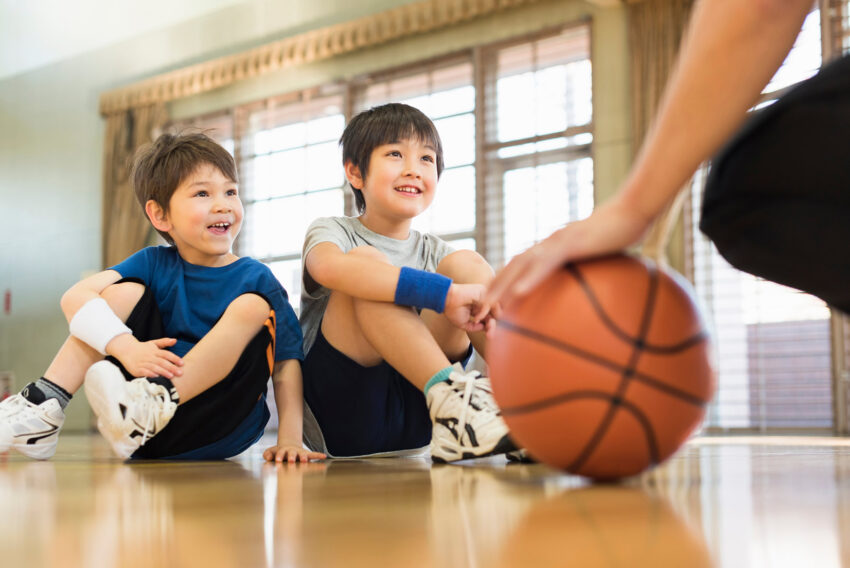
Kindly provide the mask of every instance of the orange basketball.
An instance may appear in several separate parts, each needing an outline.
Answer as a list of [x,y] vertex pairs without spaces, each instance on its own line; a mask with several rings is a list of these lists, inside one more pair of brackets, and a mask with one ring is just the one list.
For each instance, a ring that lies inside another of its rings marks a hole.
[[638,473],[665,460],[678,449],[701,420],[714,389],[714,376],[710,361],[709,337],[685,279],[661,269],[646,259],[618,255],[565,265],[526,296],[506,306],[487,351],[494,394],[515,441],[535,458],[554,467],[597,479],[614,479]]

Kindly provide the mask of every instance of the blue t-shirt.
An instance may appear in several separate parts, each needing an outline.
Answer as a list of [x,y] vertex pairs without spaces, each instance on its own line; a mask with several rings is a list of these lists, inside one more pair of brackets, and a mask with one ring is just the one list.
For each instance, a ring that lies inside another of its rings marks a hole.
[[138,278],[150,288],[161,313],[166,336],[176,338],[177,342],[170,350],[182,357],[211,329],[234,299],[247,292],[259,292],[270,302],[276,317],[276,335],[275,360],[303,359],[301,330],[297,317],[288,301],[286,292],[267,266],[249,257],[243,257],[228,265],[220,267],[209,267],[190,264],[181,258],[174,246],[155,246],[143,249],[111,268],[125,278]]

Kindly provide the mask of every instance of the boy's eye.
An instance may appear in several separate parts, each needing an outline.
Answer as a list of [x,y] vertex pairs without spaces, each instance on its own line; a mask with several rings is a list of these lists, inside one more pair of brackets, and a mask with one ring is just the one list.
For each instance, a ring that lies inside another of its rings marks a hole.
[[196,192],[195,196],[200,197],[205,197],[209,195],[207,191],[205,190],[201,190],[197,192]]
[[389,152],[388,151],[388,156],[399,157],[401,157],[401,152],[397,150],[393,150]]
[[434,162],[435,160],[433,156],[429,155],[425,155],[422,159],[429,162]]
[[236,196],[238,193],[239,192],[235,189],[231,189],[227,191],[227,195],[230,196]]

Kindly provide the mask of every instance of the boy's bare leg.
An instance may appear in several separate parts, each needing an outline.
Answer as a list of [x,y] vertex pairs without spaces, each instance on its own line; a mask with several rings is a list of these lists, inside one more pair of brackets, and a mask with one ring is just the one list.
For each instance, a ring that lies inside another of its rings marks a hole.
[[248,293],[237,297],[228,307],[218,322],[183,358],[184,365],[182,375],[171,379],[179,395],[180,404],[184,403],[205,391],[226,377],[236,364],[248,344],[258,333],[269,317],[271,306],[260,296]]
[[[43,376],[53,385],[40,381],[34,381],[34,388],[25,388],[20,395],[12,396],[0,403],[0,451],[4,452],[13,447],[26,456],[38,459],[49,459],[54,453],[57,445],[59,432],[65,420],[64,408],[68,401],[67,395],[76,392],[82,384],[86,371],[103,357],[95,350],[75,337],[69,337],[59,350]],[[101,294],[119,318],[125,321],[145,290],[139,284],[123,283],[106,288]],[[67,391],[61,396],[59,390]]]
[[[453,360],[458,360],[465,354],[471,341],[476,351],[486,360],[486,336],[484,331],[468,333],[456,327],[443,315],[430,310],[423,310],[421,316],[440,348]],[[480,284],[487,286],[494,277],[494,271],[482,256],[475,251],[465,250],[459,250],[445,257],[438,265],[437,272],[451,278],[455,283],[464,284]]]
[[[361,365],[368,366],[385,361],[422,391],[430,379],[451,365],[446,352],[453,356],[461,357],[469,347],[470,339],[465,332],[454,327],[442,315],[420,317],[413,309],[385,302],[356,299],[342,294],[332,293],[322,322],[322,331],[329,343]],[[473,386],[474,375],[452,375],[432,386],[426,398],[434,430],[430,447],[432,460],[444,462],[490,455],[515,449],[508,436],[507,427],[499,415],[486,381],[480,381],[480,386]],[[378,260],[387,261],[385,255],[370,247],[361,247],[348,253],[369,255]],[[470,264],[461,254],[456,259],[459,266]],[[479,277],[492,277],[492,271],[480,270]],[[438,329],[433,333],[426,318]],[[456,275],[462,278],[468,277],[458,269]],[[452,263],[446,263],[444,269],[453,270]],[[443,322],[453,329],[443,328]]]
[[[79,389],[83,382],[85,374],[89,367],[103,358],[101,354],[87,344],[73,336],[69,336],[61,347],[44,373],[44,377],[73,394]],[[119,319],[125,322],[144,292],[144,286],[135,282],[124,282],[109,286],[102,291],[101,295]]]
[[[233,300],[217,323],[183,359],[182,375],[173,377],[170,384],[165,384],[158,378],[127,381],[115,365],[107,361],[95,363],[85,374],[86,396],[98,418],[98,428],[110,443],[116,454],[123,458],[129,457],[142,445],[166,426],[174,415],[178,403],[186,402],[222,380],[236,364],[247,345],[263,326],[270,314],[270,305],[257,294],[244,294]],[[175,400],[174,390],[180,400]]]
[[[421,390],[433,375],[449,366],[450,362],[441,347],[435,340],[422,318],[411,308],[384,302],[357,299],[334,291],[329,300],[322,323],[322,333],[330,344],[350,358],[363,366],[374,366],[384,360]],[[359,247],[346,253],[367,255],[377,260],[389,262],[384,254],[371,247]]]

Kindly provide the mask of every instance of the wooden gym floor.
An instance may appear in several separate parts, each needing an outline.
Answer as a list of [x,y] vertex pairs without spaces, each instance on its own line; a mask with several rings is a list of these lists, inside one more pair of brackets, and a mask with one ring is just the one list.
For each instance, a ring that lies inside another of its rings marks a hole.
[[598,485],[536,465],[507,464],[503,457],[439,466],[423,458],[335,461],[289,466],[266,465],[259,454],[266,441],[234,460],[222,462],[123,462],[114,458],[99,435],[61,435],[56,457],[46,462],[30,461],[15,453],[0,458],[0,567],[29,567],[313,566],[496,567],[508,566],[645,567],[850,567],[850,438],[705,438],[693,440],[667,464],[624,484]]

